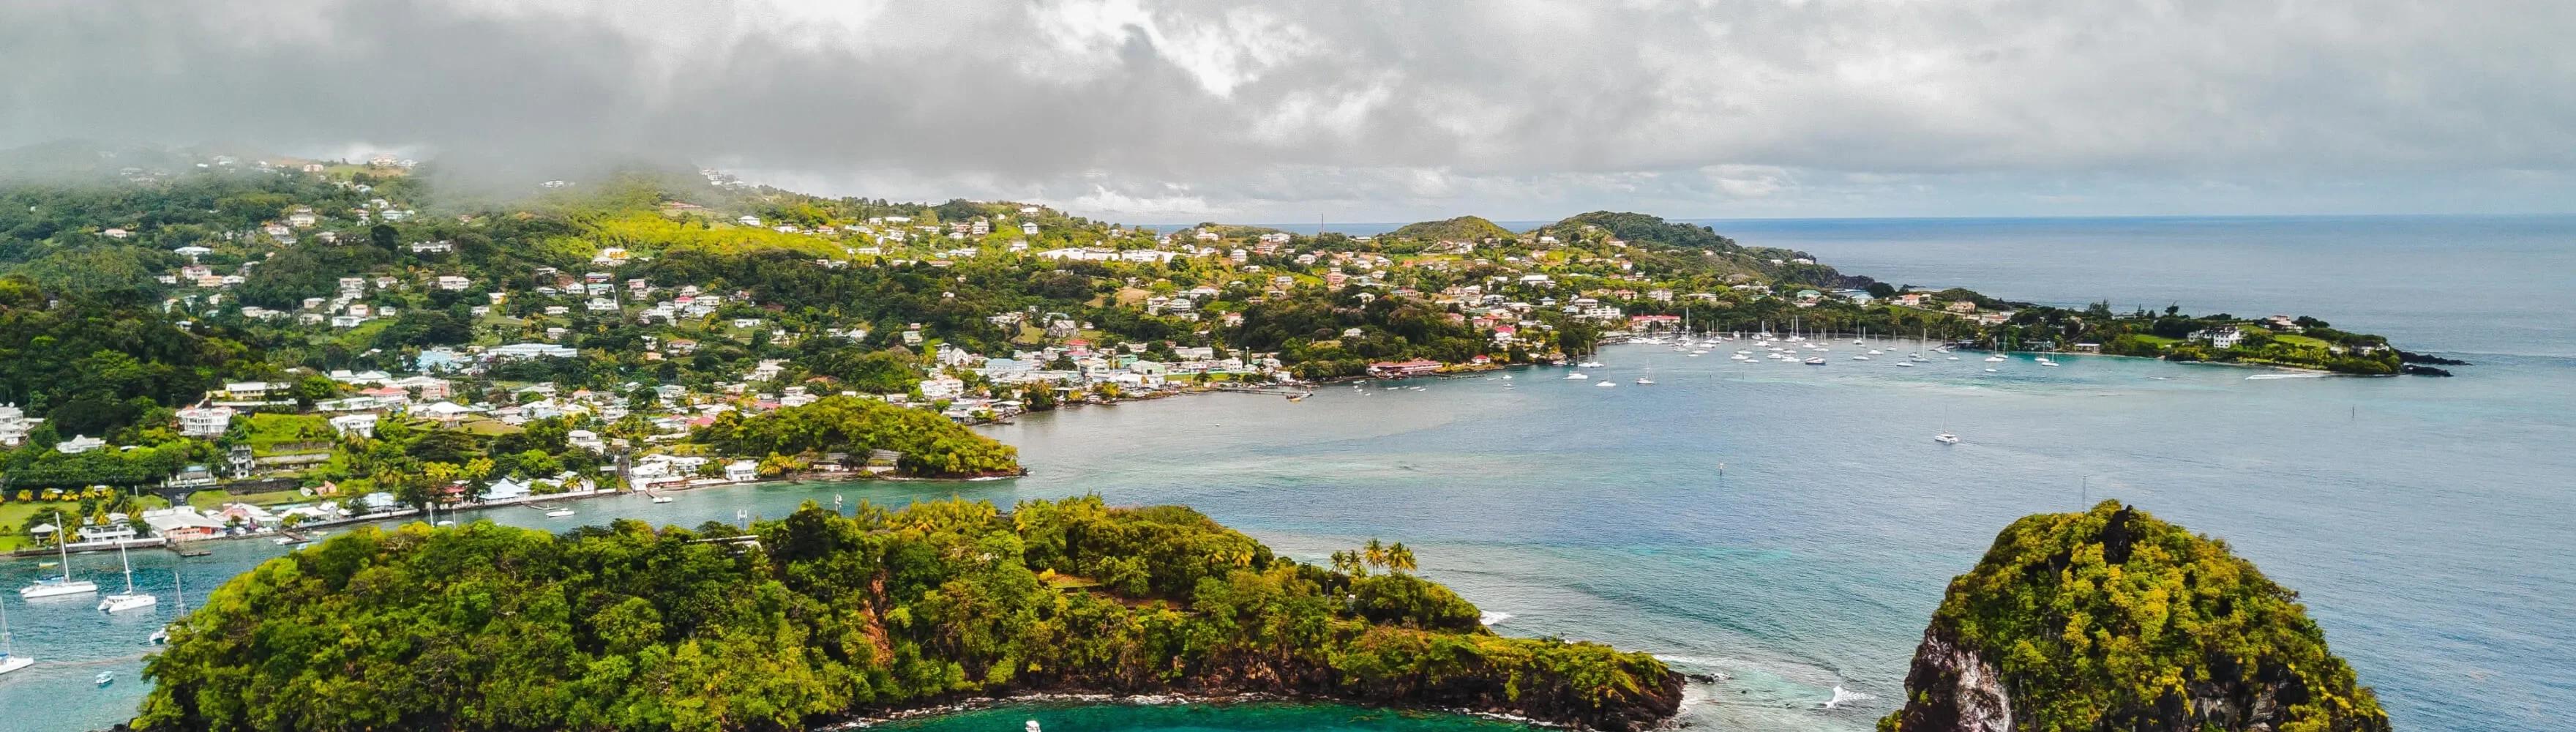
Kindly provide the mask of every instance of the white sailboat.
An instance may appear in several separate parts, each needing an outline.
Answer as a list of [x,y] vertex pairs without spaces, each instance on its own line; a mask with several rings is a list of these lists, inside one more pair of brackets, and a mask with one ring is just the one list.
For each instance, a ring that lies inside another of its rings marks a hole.
[[97,606],[98,611],[105,613],[113,613],[155,606],[158,601],[157,596],[137,592],[133,582],[133,575],[127,549],[119,545],[120,560],[123,564],[126,583],[125,592],[105,596]]
[[68,559],[68,536],[61,513],[57,510],[55,521],[58,545],[62,553],[61,565],[63,569],[63,577],[41,579],[19,590],[23,599],[32,599],[97,592],[96,583],[84,580],[76,581],[72,579]]
[[34,665],[34,659],[16,655],[14,649],[14,640],[9,630],[5,610],[5,603],[0,603],[0,676]]
[[[177,607],[174,618],[183,618],[187,615],[187,610],[184,600],[184,588],[181,582],[180,565],[175,559],[172,568],[174,587],[174,600]],[[166,645],[169,639],[169,624],[149,635],[148,640],[155,645]],[[177,624],[175,619],[172,624]]]

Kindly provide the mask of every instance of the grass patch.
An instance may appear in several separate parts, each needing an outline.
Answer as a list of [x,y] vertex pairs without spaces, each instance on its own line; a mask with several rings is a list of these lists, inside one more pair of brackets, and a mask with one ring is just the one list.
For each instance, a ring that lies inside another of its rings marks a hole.
[[276,445],[315,442],[330,442],[336,440],[336,434],[331,428],[327,418],[319,415],[310,415],[267,413],[255,413],[246,418],[250,424],[250,433],[247,440],[257,455],[268,455]]
[[2326,350],[2332,345],[2323,340],[2303,335],[2291,334],[2279,334],[2274,336],[2275,342],[2302,348],[2307,348],[2319,350]]
[[189,495],[188,504],[202,511],[212,511],[227,503],[246,503],[257,506],[264,506],[311,501],[297,489],[285,490],[235,495],[218,490],[200,491]]

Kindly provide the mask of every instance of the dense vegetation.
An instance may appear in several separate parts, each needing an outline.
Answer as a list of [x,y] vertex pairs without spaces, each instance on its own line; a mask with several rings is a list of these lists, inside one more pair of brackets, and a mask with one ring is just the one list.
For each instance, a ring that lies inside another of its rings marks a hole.
[[727,412],[693,437],[727,455],[815,456],[831,452],[859,454],[880,449],[904,452],[900,467],[914,475],[946,477],[1010,474],[1018,472],[1016,449],[968,429],[937,413],[894,406],[881,401],[834,395],[804,406],[790,407],[746,418],[735,412]]
[[1094,498],[1024,502],[1006,515],[987,503],[931,502],[893,513],[863,504],[852,518],[814,507],[740,531],[722,524],[655,530],[633,520],[558,536],[482,523],[451,529],[358,530],[270,562],[229,582],[174,628],[169,649],[146,663],[155,685],[132,725],[143,730],[797,730],[848,713],[919,705],[962,696],[1036,691],[1271,692],[1391,704],[1484,707],[1609,729],[1638,729],[1674,712],[1680,679],[1651,657],[1592,644],[1496,637],[1475,624],[1475,608],[1445,589],[1403,573],[1359,574],[1299,564],[1184,507],[1110,508]]
[[2007,527],[1973,570],[1953,580],[1908,679],[1909,705],[1881,721],[1880,730],[1919,732],[1959,729],[1954,684],[1961,671],[1939,661],[1935,648],[1960,647],[1996,666],[2014,730],[2191,729],[2314,732],[2388,729],[2387,718],[2369,689],[2358,687],[2353,670],[2329,651],[2322,632],[2289,590],[2273,583],[2219,540],[2202,537],[2111,500],[2084,513],[2030,515]]

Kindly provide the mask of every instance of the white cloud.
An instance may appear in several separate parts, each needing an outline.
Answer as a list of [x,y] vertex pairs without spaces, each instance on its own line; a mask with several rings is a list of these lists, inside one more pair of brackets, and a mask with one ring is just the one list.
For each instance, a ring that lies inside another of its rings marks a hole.
[[[462,0],[212,0],[182,4],[97,0],[0,4],[0,147],[69,137],[326,151],[350,139],[540,165],[569,158],[650,156],[731,163],[808,179],[897,184],[914,196],[1038,197],[1054,190],[1159,212],[1170,193],[1083,181],[1093,169],[1120,181],[1184,181],[1209,210],[1303,217],[1322,207],[1438,215],[1608,206],[1720,215],[1743,206],[1818,213],[2059,212],[2023,193],[2078,189],[2087,205],[2409,207],[2567,209],[2576,148],[2576,85],[2549,83],[2576,63],[2560,34],[2576,24],[2576,3],[2500,0],[2469,9],[2432,0],[2169,0],[2157,3],[2067,3],[2060,0],[1386,3],[1363,0],[960,0],[942,3],[664,0],[485,3]],[[882,188],[837,188],[843,194],[898,195]],[[2221,198],[2203,180],[2243,187]]]

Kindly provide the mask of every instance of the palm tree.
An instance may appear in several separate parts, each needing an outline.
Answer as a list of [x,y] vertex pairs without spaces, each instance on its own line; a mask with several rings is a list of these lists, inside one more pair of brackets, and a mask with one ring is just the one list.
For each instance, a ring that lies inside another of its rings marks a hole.
[[1417,566],[1413,552],[1399,541],[1386,548],[1385,563],[1390,569],[1400,573],[1415,570]]
[[1387,551],[1385,546],[1379,539],[1373,538],[1365,546],[1362,556],[1363,561],[1370,566],[1385,566],[1387,562]]
[[1355,576],[1363,576],[1367,575],[1367,569],[1358,552],[1347,550],[1333,552],[1331,556],[1332,566],[1338,571]]

